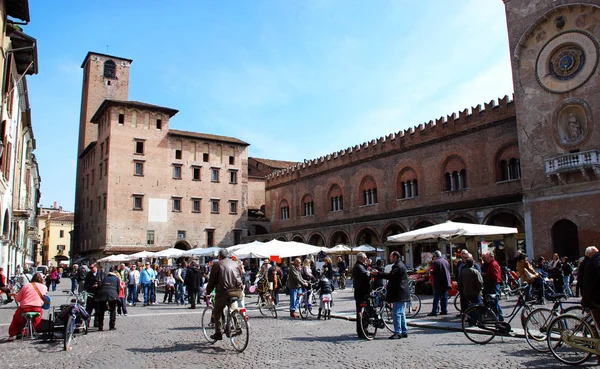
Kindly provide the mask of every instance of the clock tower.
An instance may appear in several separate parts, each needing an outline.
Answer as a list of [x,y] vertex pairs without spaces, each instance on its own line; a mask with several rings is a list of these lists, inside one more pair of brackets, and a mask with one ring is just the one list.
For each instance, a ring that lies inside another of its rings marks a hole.
[[573,259],[582,255],[586,246],[600,244],[600,146],[600,77],[598,64],[600,57],[600,3],[596,0],[505,0],[514,89],[521,163],[525,226],[527,237],[527,249],[530,254],[548,256],[554,253]]

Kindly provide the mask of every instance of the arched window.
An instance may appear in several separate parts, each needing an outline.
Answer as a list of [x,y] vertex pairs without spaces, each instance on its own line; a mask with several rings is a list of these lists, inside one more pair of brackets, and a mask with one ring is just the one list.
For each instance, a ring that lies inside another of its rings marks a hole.
[[105,78],[116,78],[116,64],[115,62],[111,60],[107,60],[104,64],[104,72],[103,74]]
[[290,216],[289,209],[289,205],[287,201],[285,200],[283,200],[280,205],[280,220],[288,220]]
[[467,188],[467,174],[464,162],[460,157],[456,156],[452,156],[446,160],[443,166],[443,170],[444,176],[443,181],[444,191],[456,191],[463,190]]
[[314,215],[314,202],[311,195],[307,194],[303,197],[302,201],[303,211],[303,216],[310,216]]
[[511,144],[501,149],[496,156],[495,163],[496,161],[496,181],[498,182],[516,180],[520,179],[521,175],[520,163],[518,146],[515,144]]
[[371,177],[365,177],[361,183],[360,187],[361,195],[361,206],[368,205],[375,205],[377,202],[377,188],[374,179]]
[[330,189],[328,194],[328,198],[330,203],[330,208],[332,212],[340,211],[343,210],[343,196],[342,189],[337,185],[333,185]]
[[401,171],[399,176],[397,194],[397,198],[402,199],[409,199],[417,197],[419,192],[418,189],[418,184],[416,172],[411,168],[406,168]]

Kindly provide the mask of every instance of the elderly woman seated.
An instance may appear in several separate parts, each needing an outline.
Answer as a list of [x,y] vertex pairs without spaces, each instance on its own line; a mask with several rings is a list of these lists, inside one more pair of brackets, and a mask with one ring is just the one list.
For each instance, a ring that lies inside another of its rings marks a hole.
[[43,296],[47,293],[47,287],[45,286],[43,277],[41,273],[36,273],[33,277],[30,283],[23,286],[15,298],[20,305],[13,315],[13,318],[9,328],[9,336],[7,341],[13,341],[20,332],[24,324],[24,319],[22,316],[23,313],[34,312],[39,313],[39,317],[33,318],[33,323],[34,329],[39,330],[41,326],[42,306],[44,302]]

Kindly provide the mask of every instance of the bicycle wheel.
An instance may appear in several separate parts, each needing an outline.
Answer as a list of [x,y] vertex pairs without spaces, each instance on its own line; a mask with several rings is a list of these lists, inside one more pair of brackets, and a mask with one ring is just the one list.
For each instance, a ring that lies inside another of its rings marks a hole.
[[277,319],[277,311],[276,306],[274,302],[271,298],[269,298],[268,307],[269,311],[270,311],[273,318]]
[[534,310],[533,305],[527,303],[522,307],[520,319],[521,319],[521,326],[524,327],[525,327],[527,317],[530,315],[533,310]]
[[235,310],[229,313],[229,321],[228,325],[231,327],[230,332],[230,340],[235,350],[239,352],[243,352],[246,348],[248,344],[249,340],[249,323],[239,311]]
[[317,306],[318,306],[317,298],[317,294],[314,290],[311,294],[310,302],[309,313],[314,316],[317,316],[318,314],[318,310]]
[[547,333],[548,327],[554,317],[551,309],[545,308],[537,308],[531,312],[525,321],[524,330],[527,343],[535,350],[539,352],[548,352],[549,350],[547,342]]
[[463,315],[461,320],[462,326],[462,330],[466,337],[471,341],[478,344],[485,344],[491,341],[496,335],[496,324],[498,321],[497,317],[488,307],[481,305],[476,305],[467,309]]
[[454,301],[453,301],[455,309],[460,312],[461,311],[460,306],[460,292],[457,292],[455,296]]
[[71,351],[74,336],[75,324],[75,320],[74,318],[71,314],[68,319],[67,323],[65,327],[64,340],[63,338],[64,348],[65,351]]
[[300,317],[303,319],[303,320],[308,318],[309,314],[308,308],[306,303],[305,300],[305,295],[301,295],[299,298],[298,308]]
[[217,341],[209,337],[215,334],[216,328],[216,323],[212,317],[213,311],[213,307],[209,305],[210,306],[206,306],[202,314],[201,323],[203,334],[206,340],[211,344]]
[[416,316],[419,312],[421,308],[421,299],[416,295],[411,293],[410,297],[410,301],[405,303],[405,312],[406,318],[412,318]]
[[372,316],[367,311],[368,307],[363,307],[360,311],[359,317],[360,319],[360,325],[363,336],[368,340],[373,340],[375,336],[378,328],[374,326]]
[[552,321],[548,329],[548,337],[547,337],[549,349],[556,358],[563,363],[570,365],[578,365],[588,360],[593,354],[570,345],[574,344],[588,346],[589,348],[589,343],[583,343],[578,340],[582,338],[593,338],[593,328],[584,320],[574,315],[561,315]]
[[259,311],[261,314],[261,315],[266,317],[267,316],[266,312],[267,308],[267,304],[266,300],[267,298],[266,296],[260,297],[259,295],[258,303],[257,303]]
[[574,315],[580,318],[582,318],[586,313],[582,306],[580,305],[575,305],[563,310],[563,313],[561,315],[567,314]]
[[388,303],[384,302],[383,306],[380,309],[379,314],[383,319],[385,327],[391,332],[394,333],[393,318],[393,310],[392,306]]

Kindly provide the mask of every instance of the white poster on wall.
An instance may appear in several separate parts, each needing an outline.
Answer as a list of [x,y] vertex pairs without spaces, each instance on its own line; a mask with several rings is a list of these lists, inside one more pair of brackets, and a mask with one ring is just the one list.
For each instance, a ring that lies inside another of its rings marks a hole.
[[482,241],[481,244],[481,255],[485,254],[489,252],[489,242]]
[[162,199],[150,198],[148,206],[149,207],[148,212],[148,222],[167,222],[168,208],[168,199]]

